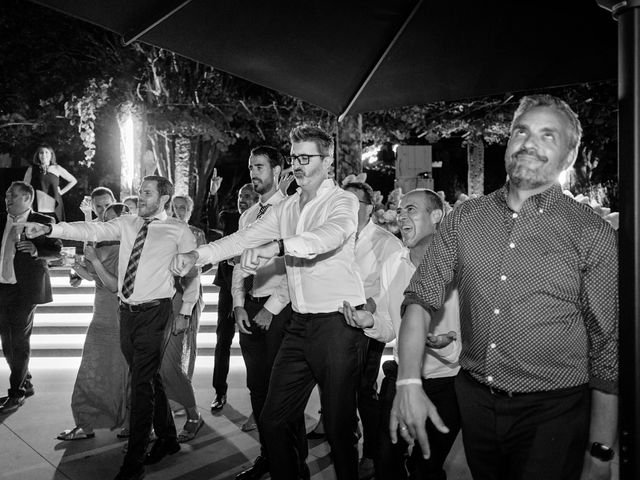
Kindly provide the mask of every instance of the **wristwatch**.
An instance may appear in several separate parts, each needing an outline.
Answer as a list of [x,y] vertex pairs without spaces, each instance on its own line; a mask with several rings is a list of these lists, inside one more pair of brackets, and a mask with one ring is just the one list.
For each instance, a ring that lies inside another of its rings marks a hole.
[[591,446],[590,453],[591,456],[599,460],[604,462],[608,462],[612,460],[614,456],[614,450],[610,447],[606,445],[597,442],[593,442]]
[[45,224],[46,227],[48,227],[48,231],[44,234],[47,235],[51,234],[52,230],[52,224],[50,223]]

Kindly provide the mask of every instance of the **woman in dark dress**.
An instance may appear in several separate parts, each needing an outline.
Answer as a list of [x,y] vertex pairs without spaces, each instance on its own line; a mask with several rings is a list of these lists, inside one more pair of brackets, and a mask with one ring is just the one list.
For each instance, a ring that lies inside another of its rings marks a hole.
[[[32,164],[27,170],[25,174],[24,181],[33,186],[36,194],[33,204],[33,211],[54,217],[57,222],[65,220],[62,196],[70,190],[77,182],[76,178],[63,167],[57,164],[55,153],[52,148],[46,145],[41,145],[36,151],[33,158]],[[60,177],[68,183],[62,188],[60,186]]]

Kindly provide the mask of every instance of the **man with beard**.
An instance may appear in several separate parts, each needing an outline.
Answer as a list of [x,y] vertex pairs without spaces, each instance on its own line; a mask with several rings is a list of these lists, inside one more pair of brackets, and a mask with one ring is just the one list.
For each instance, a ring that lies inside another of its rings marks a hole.
[[298,430],[299,422],[314,386],[319,383],[325,426],[337,479],[356,479],[358,474],[358,456],[356,430],[356,395],[366,342],[362,330],[348,326],[339,310],[344,299],[354,306],[362,306],[365,302],[363,285],[355,261],[354,247],[357,224],[358,200],[354,195],[339,188],[327,175],[333,161],[334,139],[317,126],[301,125],[290,132],[291,148],[289,160],[298,186],[297,192],[267,210],[263,217],[245,229],[187,254],[177,255],[171,266],[175,274],[185,274],[195,265],[219,260],[242,254],[242,267],[252,274],[265,261],[275,257],[284,257],[293,314],[272,370],[268,393],[258,424],[265,443],[272,478],[284,479],[310,478],[305,461],[307,451],[303,448]]
[[[259,419],[266,397],[273,364],[284,334],[284,328],[291,315],[286,279],[284,260],[280,256],[269,260],[257,270],[255,275],[247,277],[238,263],[233,269],[232,293],[235,319],[240,335],[241,350],[246,365],[247,385],[250,392],[251,403],[254,417]],[[260,146],[252,150],[249,159],[249,172],[254,189],[260,195],[259,202],[244,212],[239,221],[239,230],[244,229],[261,218],[268,210],[286,197],[277,186],[283,167],[283,159],[276,149],[268,146]],[[260,434],[261,452],[251,467],[237,475],[236,480],[258,479],[269,472],[269,464],[263,439]],[[282,291],[278,293],[279,286]]]
[[400,329],[398,387],[390,422],[391,439],[397,439],[397,430],[408,443],[418,440],[425,456],[430,454],[425,425],[427,418],[443,433],[448,430],[435,407],[420,386],[420,365],[432,316],[441,306],[446,286],[456,277],[459,291],[463,345],[456,385],[466,457],[474,479],[559,479],[610,478],[617,423],[618,339],[617,239],[614,230],[592,210],[563,194],[559,181],[560,174],[575,162],[582,128],[576,115],[564,101],[549,95],[524,96],[514,116],[505,157],[508,180],[505,186],[492,194],[464,202],[446,217],[405,293],[405,310]]
[[[171,182],[161,176],[148,176],[143,178],[139,193],[138,216],[124,215],[109,222],[78,222],[47,225],[28,223],[26,229],[29,238],[45,235],[52,237],[95,242],[119,240],[118,294],[120,298],[120,334],[121,348],[131,370],[131,397],[130,434],[126,456],[116,480],[136,480],[145,477],[144,465],[157,463],[163,458],[180,450],[174,423],[159,371],[163,353],[165,326],[172,318],[172,298],[176,291],[168,265],[175,254],[193,250],[197,243],[187,224],[166,214],[165,205],[171,199],[174,190]],[[174,321],[173,333],[181,333],[188,327],[191,311],[198,298],[198,289],[187,287],[184,292],[182,306]],[[146,453],[152,423],[157,438],[150,452]]]

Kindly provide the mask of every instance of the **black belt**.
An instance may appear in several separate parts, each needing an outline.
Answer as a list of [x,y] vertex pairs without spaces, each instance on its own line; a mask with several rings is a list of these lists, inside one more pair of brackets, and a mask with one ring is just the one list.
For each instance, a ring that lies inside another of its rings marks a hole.
[[143,303],[137,304],[131,304],[121,301],[120,302],[120,308],[129,311],[133,313],[139,312],[143,312],[160,305],[164,302],[170,301],[169,297],[164,299],[158,299]]
[[474,377],[466,370],[462,370],[460,371],[468,377],[471,381],[480,386],[489,390],[489,391],[493,396],[507,398],[512,398],[518,396],[529,395],[537,392],[519,392],[509,391],[497,388],[486,384],[479,381]]
[[269,296],[257,297],[255,297],[249,294],[246,294],[246,299],[254,303],[262,305],[266,303],[266,302],[269,298]]

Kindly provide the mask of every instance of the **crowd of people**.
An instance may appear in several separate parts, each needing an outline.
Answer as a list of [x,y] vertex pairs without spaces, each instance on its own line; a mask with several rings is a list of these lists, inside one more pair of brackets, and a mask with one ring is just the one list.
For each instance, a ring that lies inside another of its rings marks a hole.
[[[61,441],[93,438],[95,428],[110,427],[129,440],[117,480],[142,479],[147,465],[160,462],[196,436],[204,421],[196,406],[192,383],[198,325],[203,306],[200,274],[217,264],[216,285],[220,286],[211,412],[219,411],[226,403],[230,344],[237,328],[244,360],[253,416],[242,429],[258,428],[261,454],[236,479],[310,479],[304,411],[314,387],[319,386],[323,434],[329,443],[336,479],[446,479],[444,464],[459,432],[473,479],[610,479],[617,428],[618,350],[617,238],[614,230],[589,207],[563,195],[558,178],[575,160],[581,139],[581,123],[566,102],[548,95],[524,96],[514,116],[505,157],[507,180],[501,190],[464,202],[449,212],[439,194],[424,188],[404,193],[396,208],[400,239],[372,222],[374,195],[371,187],[355,178],[340,187],[330,177],[334,148],[333,137],[318,127],[303,124],[290,131],[291,150],[286,158],[269,145],[252,149],[248,162],[251,183],[239,189],[239,218],[227,220],[223,238],[207,244],[202,231],[188,225],[194,202],[187,196],[174,196],[173,185],[161,176],[145,176],[138,195],[117,203],[109,188],[96,187],[86,205],[98,218],[65,224],[32,210],[37,193],[28,181],[14,182],[6,193],[7,214],[1,216],[0,330],[3,351],[11,370],[9,395],[0,401],[0,414],[16,410],[34,390],[28,368],[30,336],[36,304],[52,301],[46,260],[59,254],[62,239],[85,241],[85,262],[74,267],[79,278],[96,281],[94,311],[72,397],[73,427],[60,433]],[[384,348],[395,339],[394,358],[382,364],[383,384],[377,385]],[[187,418],[179,433],[173,419],[180,412]],[[363,448],[360,457],[358,416],[362,424]],[[287,186],[295,179],[297,191],[287,196]],[[41,149],[37,157],[45,164],[49,156]]]

